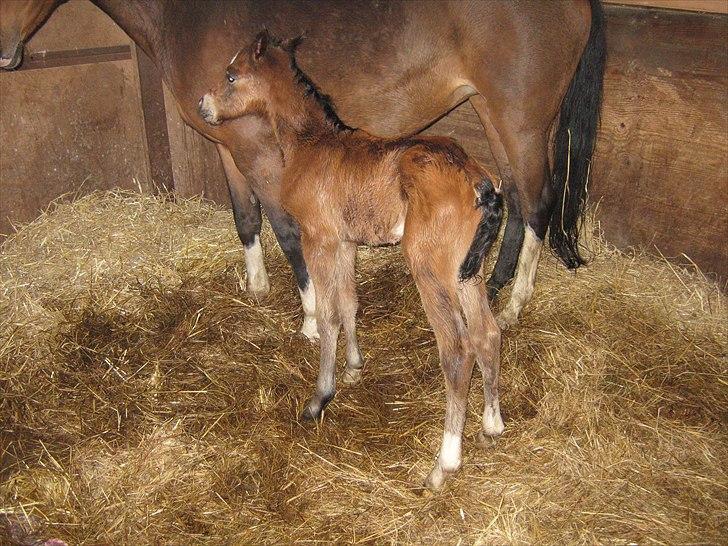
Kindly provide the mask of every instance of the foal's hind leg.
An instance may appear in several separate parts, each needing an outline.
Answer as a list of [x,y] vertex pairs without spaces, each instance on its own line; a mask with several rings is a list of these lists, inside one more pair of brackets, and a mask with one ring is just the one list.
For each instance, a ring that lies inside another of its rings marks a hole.
[[498,388],[499,380],[500,354],[501,339],[500,330],[485,298],[485,288],[482,284],[469,281],[460,285],[458,296],[467,320],[469,337],[476,354],[476,359],[481,370],[483,378],[484,398],[484,405],[482,429],[478,437],[479,443],[484,444],[486,437],[496,437],[502,434],[504,427],[500,412]]
[[446,407],[443,439],[437,462],[425,481],[425,486],[432,490],[440,490],[448,475],[458,470],[461,465],[462,436],[465,422],[468,392],[474,364],[474,354],[469,341],[465,325],[459,311],[459,305],[451,287],[439,281],[430,273],[419,274],[412,270],[428,320],[436,336],[441,366],[444,372],[446,392]]

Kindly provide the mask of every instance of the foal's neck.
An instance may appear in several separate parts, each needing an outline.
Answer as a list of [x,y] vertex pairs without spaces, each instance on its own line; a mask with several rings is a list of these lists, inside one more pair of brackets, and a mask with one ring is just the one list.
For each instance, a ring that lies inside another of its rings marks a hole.
[[286,87],[282,94],[271,106],[272,121],[278,134],[279,139],[284,148],[290,148],[328,136],[334,136],[343,131],[350,129],[339,119],[325,96],[321,95],[316,87],[303,73],[296,69],[294,61],[294,70],[280,78],[290,78],[290,87]]

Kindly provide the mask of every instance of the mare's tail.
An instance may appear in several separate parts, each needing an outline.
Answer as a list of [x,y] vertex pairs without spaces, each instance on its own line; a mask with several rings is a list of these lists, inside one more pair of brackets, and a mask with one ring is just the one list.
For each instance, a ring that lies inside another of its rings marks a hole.
[[484,176],[477,187],[478,193],[477,207],[482,209],[482,216],[477,228],[475,235],[468,252],[460,267],[459,276],[460,281],[465,281],[479,274],[484,259],[490,248],[497,237],[500,227],[503,209],[502,196],[494,187],[490,179]]
[[550,223],[549,236],[550,246],[568,268],[574,269],[585,263],[578,250],[579,226],[584,209],[590,164],[596,141],[602,96],[604,68],[606,59],[606,49],[604,15],[600,0],[591,0],[591,28],[587,43],[574,76],[561,105],[559,123],[554,140],[554,165],[552,181],[555,197],[554,208]]

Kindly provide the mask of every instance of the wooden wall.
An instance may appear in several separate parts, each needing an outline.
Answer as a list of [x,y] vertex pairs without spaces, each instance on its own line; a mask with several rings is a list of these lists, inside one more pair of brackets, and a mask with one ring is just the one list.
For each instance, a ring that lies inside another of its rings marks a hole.
[[[599,202],[599,217],[608,238],[619,246],[642,245],[678,259],[683,253],[717,278],[728,279],[728,15],[606,4],[609,51],[602,124],[590,187],[592,202]],[[31,55],[20,72],[0,73],[0,233],[8,233],[11,223],[31,220],[50,200],[83,184],[82,192],[116,186],[151,191],[165,186],[184,196],[199,194],[226,204],[228,200],[223,173],[213,145],[183,124],[155,69],[106,16],[84,0],[72,0],[61,7],[27,45]],[[428,129],[428,133],[451,134],[484,163],[494,167],[481,125],[467,102]],[[720,9],[725,0],[699,0],[703,8],[712,2]],[[672,2],[676,0],[624,0],[626,2]],[[699,5],[692,0],[677,0],[688,8]]]

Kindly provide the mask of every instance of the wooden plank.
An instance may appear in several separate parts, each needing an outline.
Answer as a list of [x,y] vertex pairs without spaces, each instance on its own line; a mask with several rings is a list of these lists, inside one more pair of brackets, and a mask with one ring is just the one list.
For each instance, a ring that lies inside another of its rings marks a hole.
[[717,15],[611,6],[607,9],[608,55],[602,123],[592,175],[591,196],[593,202],[600,201],[600,219],[607,238],[619,246],[641,245],[658,248],[664,255],[680,258],[683,254],[720,279],[728,279],[728,112],[728,17]]
[[150,58],[140,49],[140,48],[134,46],[135,57],[139,75],[141,101],[151,178],[156,188],[165,191],[172,191],[174,187],[174,181],[163,86],[161,74]]
[[165,85],[164,90],[173,169],[175,184],[175,193],[185,197],[199,195],[230,207],[229,194],[222,164],[214,144],[184,123],[178,111],[174,97]]
[[709,12],[723,14],[728,14],[728,0],[603,0],[604,3],[637,6],[651,8],[658,8],[704,12]]
[[68,66],[127,60],[131,59],[131,47],[127,45],[92,48],[79,49],[56,51],[43,51],[32,53],[24,59],[22,65],[15,70],[22,71]]
[[150,191],[148,165],[144,142],[144,129],[140,113],[136,67],[128,60],[51,68],[43,70],[0,73],[0,224],[0,234],[9,234],[12,223],[32,221],[53,199],[68,193],[82,195],[98,189],[120,188]]

